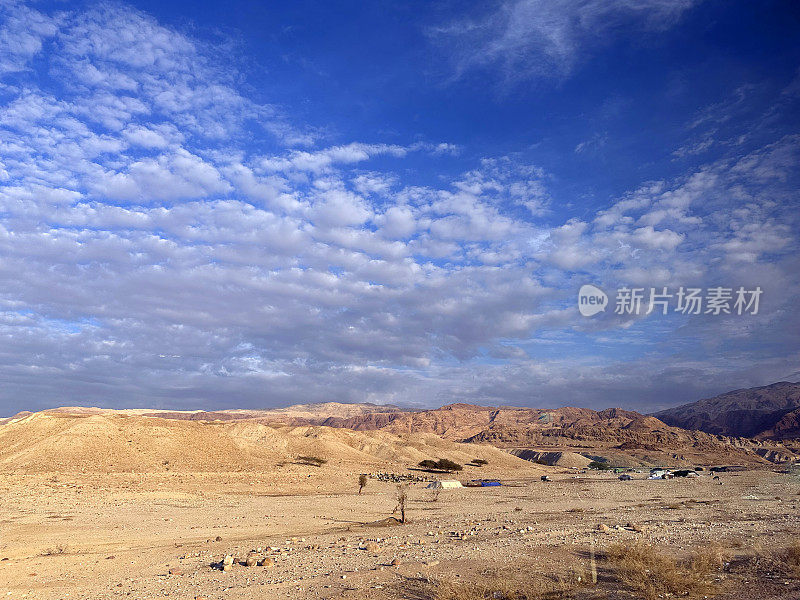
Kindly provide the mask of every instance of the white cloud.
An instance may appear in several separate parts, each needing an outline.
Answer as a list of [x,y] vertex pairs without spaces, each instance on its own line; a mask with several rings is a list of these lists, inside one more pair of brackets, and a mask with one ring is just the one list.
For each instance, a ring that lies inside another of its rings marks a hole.
[[171,201],[189,198],[202,198],[207,196],[224,194],[231,189],[231,185],[222,180],[219,171],[211,164],[184,150],[178,150],[173,154],[160,156],[154,159],[146,159],[135,162],[124,172],[104,172],[94,183],[92,187],[95,193],[113,200],[122,200],[134,202]]
[[58,19],[48,17],[33,9],[13,2],[9,2],[0,7],[0,18],[3,18],[3,24],[0,28],[0,74],[19,71],[26,69],[30,60],[42,50],[44,40],[56,35]]
[[261,159],[260,166],[267,171],[278,172],[290,170],[303,171],[318,174],[329,172],[335,165],[348,165],[366,161],[375,156],[386,154],[397,157],[403,157],[409,149],[395,145],[351,143],[346,145],[333,147],[317,151],[293,151],[289,157],[273,157]]
[[684,236],[668,229],[662,230],[656,230],[651,226],[647,226],[635,229],[629,239],[635,244],[653,249],[658,249],[672,251],[679,245],[684,238]]
[[325,191],[318,195],[309,213],[310,218],[313,223],[326,227],[355,226],[363,224],[371,217],[372,213],[362,198],[350,192],[340,189],[333,189]]
[[381,232],[389,238],[400,239],[409,237],[416,229],[416,221],[413,212],[409,207],[403,206],[393,206],[387,209],[388,210],[375,221],[381,226]]
[[579,2],[568,0],[511,0],[501,3],[494,12],[460,20],[432,30],[430,34],[444,46],[453,49],[457,76],[476,68],[498,68],[507,82],[530,77],[565,76],[592,50],[625,32],[660,31],[674,26],[684,12],[694,5],[694,0],[625,0],[614,2],[602,0],[586,0]]

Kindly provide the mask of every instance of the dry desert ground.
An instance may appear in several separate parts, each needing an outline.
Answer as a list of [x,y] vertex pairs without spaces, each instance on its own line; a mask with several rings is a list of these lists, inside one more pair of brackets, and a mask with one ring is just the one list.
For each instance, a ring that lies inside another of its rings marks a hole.
[[[123,418],[89,417],[78,424],[92,429],[92,437],[65,418],[39,418],[40,437],[30,435],[36,420],[3,435],[4,455],[0,480],[0,596],[11,599],[187,599],[346,598],[604,598],[713,597],[737,599],[800,598],[800,478],[765,467],[713,476],[651,481],[638,472],[631,481],[619,481],[617,474],[542,466],[524,461],[495,448],[411,436],[407,439],[324,428],[252,428],[238,435],[269,447],[263,436],[272,436],[272,455],[249,454],[246,445],[219,449],[213,435],[198,445],[170,446],[178,433],[209,426],[193,423],[159,423],[166,450]],[[500,478],[504,486],[433,491],[416,481],[407,485],[406,524],[396,523],[397,483],[370,478],[359,495],[358,473],[376,471],[420,475],[411,468],[433,443],[457,456],[484,456],[487,466],[465,466],[458,479]],[[290,458],[304,449],[328,452],[329,460],[319,467]],[[149,444],[125,455],[124,445]],[[136,468],[131,456],[144,457]],[[222,570],[226,555],[233,564]]]

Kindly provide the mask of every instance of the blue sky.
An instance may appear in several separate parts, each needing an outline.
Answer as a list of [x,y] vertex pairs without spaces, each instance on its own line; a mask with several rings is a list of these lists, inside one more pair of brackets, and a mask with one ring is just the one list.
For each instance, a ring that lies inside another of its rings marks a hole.
[[[312,401],[367,401],[432,407],[454,401],[539,406],[621,407],[649,411],[735,388],[800,378],[798,215],[800,12],[792,2],[510,0],[490,3],[34,2],[0,2],[0,414],[70,404],[191,408],[261,407]],[[597,284],[612,297],[618,287],[762,288],[759,314],[619,315],[610,309],[587,319],[577,312],[577,290],[585,283]]]

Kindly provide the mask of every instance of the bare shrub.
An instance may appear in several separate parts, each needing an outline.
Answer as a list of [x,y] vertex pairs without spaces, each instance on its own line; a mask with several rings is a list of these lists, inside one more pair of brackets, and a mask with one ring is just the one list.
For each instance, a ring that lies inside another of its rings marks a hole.
[[368,476],[365,474],[360,474],[358,482],[359,486],[359,492],[358,490],[359,495],[361,494],[363,489],[367,484],[368,480]]
[[400,522],[405,524],[406,520],[405,511],[408,498],[408,484],[401,484],[397,486],[396,496],[397,504],[393,512],[395,514],[399,509],[400,513]]

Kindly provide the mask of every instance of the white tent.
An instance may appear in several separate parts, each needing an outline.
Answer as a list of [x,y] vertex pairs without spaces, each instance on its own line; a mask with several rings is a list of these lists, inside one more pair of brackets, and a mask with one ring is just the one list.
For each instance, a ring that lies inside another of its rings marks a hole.
[[463,487],[460,481],[454,480],[444,480],[432,482],[426,486],[426,488],[441,489],[448,489],[459,488]]

